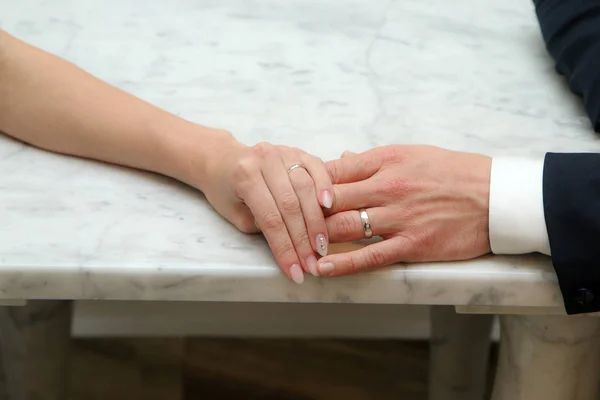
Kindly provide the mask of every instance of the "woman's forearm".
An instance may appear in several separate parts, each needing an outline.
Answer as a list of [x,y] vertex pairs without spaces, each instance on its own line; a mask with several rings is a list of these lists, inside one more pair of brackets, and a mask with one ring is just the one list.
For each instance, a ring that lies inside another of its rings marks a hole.
[[[156,172],[185,181],[202,189],[203,178],[209,158],[222,146],[235,142],[229,134],[191,123],[147,103],[99,80],[70,63],[18,40],[4,32],[0,31],[0,131],[22,141],[43,149]],[[193,169],[194,176],[191,183],[189,175]]]
[[252,147],[242,145],[225,131],[207,128],[184,120],[146,103],[95,78],[69,63],[17,40],[0,30],[0,131],[43,149],[152,171],[175,178],[202,190],[214,209],[241,230],[248,233],[262,231],[278,263],[289,278],[298,283],[303,281],[303,271],[316,273],[317,254],[326,255],[328,242],[327,227],[321,207],[331,207],[334,200],[332,183],[324,163],[319,159],[297,149],[265,143]]

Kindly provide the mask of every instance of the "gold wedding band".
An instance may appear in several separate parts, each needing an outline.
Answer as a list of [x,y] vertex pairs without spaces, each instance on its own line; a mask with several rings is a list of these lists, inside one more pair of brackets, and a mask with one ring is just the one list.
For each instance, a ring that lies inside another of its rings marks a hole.
[[297,168],[302,168],[306,170],[306,168],[303,164],[297,163],[298,164],[294,164],[287,169],[287,173],[289,174],[292,171]]
[[371,225],[368,213],[367,213],[366,209],[359,209],[360,218],[363,226],[364,236],[367,239],[372,238],[373,234],[371,227]]

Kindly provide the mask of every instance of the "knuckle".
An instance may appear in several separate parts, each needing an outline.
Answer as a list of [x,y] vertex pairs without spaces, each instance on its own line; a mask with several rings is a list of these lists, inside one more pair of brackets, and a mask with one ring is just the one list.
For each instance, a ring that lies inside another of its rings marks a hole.
[[300,208],[300,204],[298,198],[293,194],[289,193],[282,196],[280,200],[280,205],[282,211],[288,214],[293,214],[299,212]]
[[242,159],[238,161],[233,170],[233,179],[234,183],[238,183],[245,182],[252,180],[257,174],[259,170],[258,162],[254,158],[248,157]]
[[345,261],[346,268],[349,274],[352,274],[359,271],[359,265],[355,259],[354,257],[348,256]]
[[352,234],[356,229],[356,220],[350,215],[346,213],[340,214],[338,216],[336,227],[339,233],[340,233],[344,236],[348,236]]
[[314,184],[313,180],[308,176],[303,174],[302,178],[298,179],[294,182],[294,186],[297,192],[299,193],[306,194],[310,194],[314,192],[315,191]]
[[372,247],[365,255],[366,260],[366,264],[372,267],[379,266],[385,266],[388,262],[388,258],[386,254],[382,250],[375,247]]
[[426,232],[421,232],[416,234],[410,235],[403,235],[404,238],[407,244],[407,254],[411,259],[418,260],[423,259],[427,255],[434,244],[434,238]]
[[310,243],[310,239],[308,234],[304,229],[303,231],[294,235],[294,242],[296,246],[296,248],[300,248],[305,247],[311,248]]
[[418,234],[415,241],[415,246],[416,244],[417,248],[421,250],[421,252],[424,252],[434,246],[435,241],[433,236],[428,234],[429,233],[425,231]]
[[389,196],[395,198],[403,196],[410,192],[411,188],[411,184],[409,180],[403,177],[393,176],[382,178],[382,179],[379,185],[377,185],[376,192],[378,195]]
[[273,213],[268,213],[263,216],[259,222],[259,225],[263,231],[280,231],[284,226],[283,220],[279,214]]
[[380,149],[380,153],[377,156],[382,160],[384,164],[392,162],[401,162],[403,159],[401,148],[400,146],[385,146]]
[[277,151],[276,147],[273,145],[267,142],[261,142],[257,144],[252,148],[254,154],[261,158],[265,158],[268,157]]
[[319,231],[321,232],[327,229],[327,225],[325,221],[325,218],[321,210],[317,210],[313,213],[309,213],[309,215],[304,214],[304,219],[308,228],[314,232]]
[[334,182],[334,183],[338,181],[342,175],[342,168],[340,162],[336,160],[326,163],[326,166],[328,174],[332,182]]
[[347,198],[343,196],[335,195],[334,198],[334,207],[332,207],[336,210],[349,210],[353,208],[350,200]]
[[308,161],[321,168],[325,168],[326,163],[320,158],[311,154],[303,153],[302,157],[303,157]]
[[235,221],[234,224],[241,232],[249,234],[249,233],[253,233],[257,231],[257,228],[254,219],[249,217],[242,217]]
[[292,245],[289,241],[284,241],[283,243],[279,244],[274,247],[273,252],[276,258],[283,261],[287,264],[288,262],[293,263],[296,259],[296,254],[294,249]]

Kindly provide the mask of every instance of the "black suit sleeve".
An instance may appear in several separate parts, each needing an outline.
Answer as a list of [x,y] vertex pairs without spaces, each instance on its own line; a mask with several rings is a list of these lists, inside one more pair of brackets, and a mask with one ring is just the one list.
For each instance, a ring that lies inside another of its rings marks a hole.
[[600,311],[600,154],[548,153],[545,158],[543,180],[544,211],[553,264],[556,271],[566,310],[568,314],[586,313]]
[[[548,153],[545,158],[543,183],[544,209],[553,263],[563,296],[567,313],[574,314],[600,311],[600,154],[566,154]],[[536,12],[547,49],[555,61],[557,72],[565,76],[572,91],[583,98],[586,111],[595,130],[600,131],[600,0],[534,0]]]
[[534,0],[536,7],[536,12],[544,41],[549,52],[555,61],[557,72],[565,76],[572,91],[583,98],[587,113],[595,130],[600,132],[600,0]]

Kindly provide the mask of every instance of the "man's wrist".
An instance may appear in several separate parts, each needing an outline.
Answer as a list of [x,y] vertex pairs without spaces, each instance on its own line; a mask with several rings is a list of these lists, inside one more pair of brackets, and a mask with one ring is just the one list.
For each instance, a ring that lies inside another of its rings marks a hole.
[[549,244],[545,221],[542,184],[544,163],[542,159],[511,158],[495,157],[492,162],[490,185],[489,234],[492,252],[496,254],[522,254],[536,252],[550,254]]

